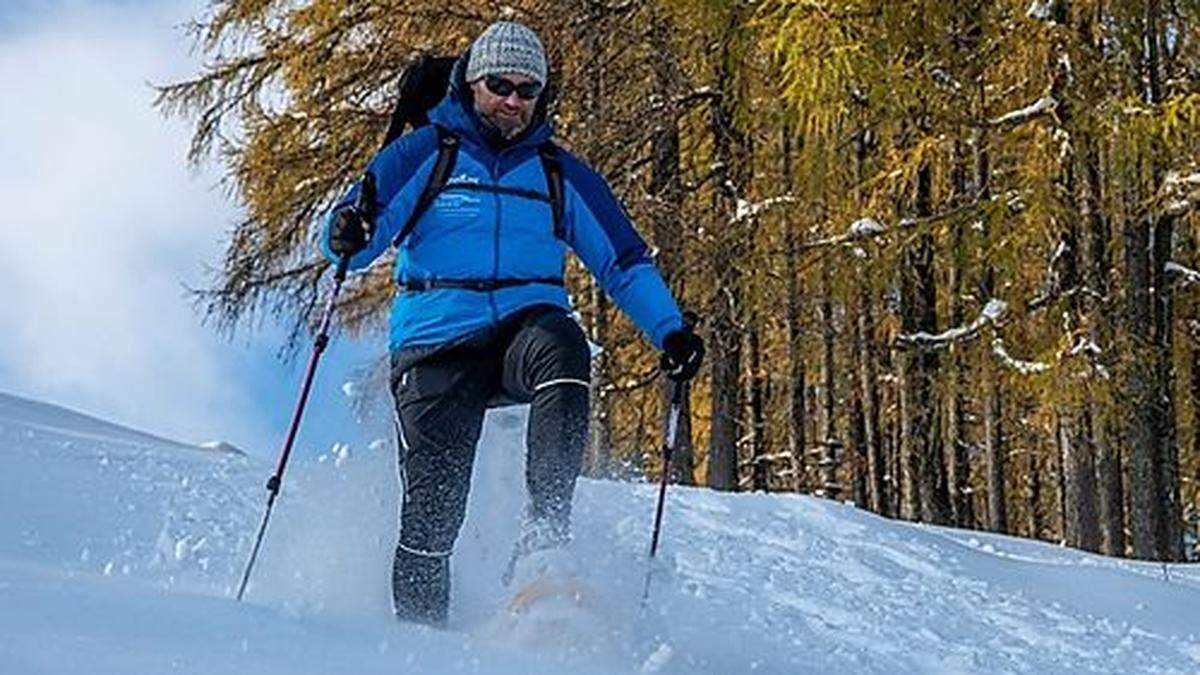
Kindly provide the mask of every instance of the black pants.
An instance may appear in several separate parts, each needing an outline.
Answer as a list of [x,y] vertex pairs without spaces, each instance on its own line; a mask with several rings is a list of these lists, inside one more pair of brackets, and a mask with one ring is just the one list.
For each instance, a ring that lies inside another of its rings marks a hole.
[[588,423],[590,356],[587,341],[577,323],[560,308],[539,305],[497,328],[456,345],[423,353],[410,351],[393,353],[391,385],[396,407],[403,495],[399,538],[393,569],[393,590],[395,613],[403,619],[435,624],[445,623],[449,597],[449,557],[463,522],[475,453],[486,408],[499,402],[531,403],[527,441],[527,488],[529,495],[524,530],[532,540],[517,545],[529,549],[561,544],[567,540],[574,485],[580,470]]

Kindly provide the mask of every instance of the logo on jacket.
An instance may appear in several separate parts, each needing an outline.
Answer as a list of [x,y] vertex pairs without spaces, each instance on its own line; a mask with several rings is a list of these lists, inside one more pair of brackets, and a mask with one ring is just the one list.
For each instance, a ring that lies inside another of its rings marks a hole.
[[481,214],[482,200],[478,194],[466,191],[456,191],[449,189],[441,192],[433,204],[431,210],[436,211],[439,217],[446,218],[457,221],[476,218]]

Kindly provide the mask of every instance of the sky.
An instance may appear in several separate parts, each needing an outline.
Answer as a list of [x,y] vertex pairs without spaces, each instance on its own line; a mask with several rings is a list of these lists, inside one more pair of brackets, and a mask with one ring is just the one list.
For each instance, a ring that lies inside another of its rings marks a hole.
[[[152,105],[155,84],[195,75],[200,66],[180,25],[203,12],[204,0],[3,0],[0,11],[0,225],[0,390],[62,405],[186,442],[229,441],[255,455],[274,456],[286,430],[310,346],[291,363],[278,360],[284,326],[243,327],[231,339],[204,325],[185,289],[213,285],[209,270],[219,265],[227,233],[238,218],[238,208],[218,186],[220,167],[212,163],[197,170],[186,165],[189,121],[164,118]],[[354,422],[342,387],[356,369],[382,353],[385,337],[354,343],[335,341],[322,362],[297,448],[298,455],[323,453],[336,441],[363,443],[380,434],[380,424],[365,429]]]

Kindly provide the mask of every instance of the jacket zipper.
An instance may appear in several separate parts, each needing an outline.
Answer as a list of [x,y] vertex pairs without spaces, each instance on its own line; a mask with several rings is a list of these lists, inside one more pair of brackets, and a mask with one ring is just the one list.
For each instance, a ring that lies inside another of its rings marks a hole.
[[[495,203],[495,212],[493,244],[493,268],[492,277],[493,281],[499,278],[500,234],[501,218],[501,195],[493,190],[493,196]],[[493,165],[492,172],[493,187],[499,187],[499,176],[504,150],[498,153]],[[494,323],[499,321],[499,314],[495,298],[495,289],[488,292],[489,305]]]

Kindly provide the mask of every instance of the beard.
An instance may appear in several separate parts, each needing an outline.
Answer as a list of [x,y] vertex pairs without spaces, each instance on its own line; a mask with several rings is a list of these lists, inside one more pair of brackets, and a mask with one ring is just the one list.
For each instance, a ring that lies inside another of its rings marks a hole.
[[505,139],[509,140],[521,133],[528,125],[528,119],[523,119],[520,117],[510,117],[497,114],[486,114],[481,116]]

